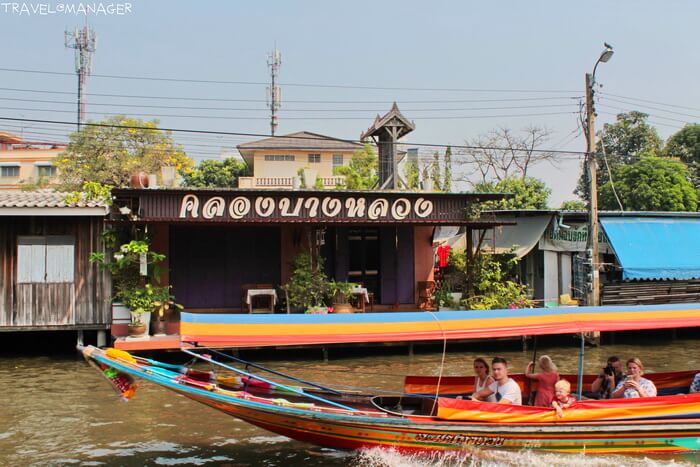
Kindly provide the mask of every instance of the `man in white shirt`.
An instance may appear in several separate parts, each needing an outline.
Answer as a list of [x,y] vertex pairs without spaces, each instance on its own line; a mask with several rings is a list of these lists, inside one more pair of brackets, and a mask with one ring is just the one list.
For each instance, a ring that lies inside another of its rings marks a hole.
[[497,403],[504,404],[522,405],[522,401],[521,390],[518,384],[512,379],[508,377],[508,365],[506,359],[501,357],[495,357],[492,361],[492,375],[495,381],[491,385],[472,395],[472,399],[484,401],[491,395],[495,395]]

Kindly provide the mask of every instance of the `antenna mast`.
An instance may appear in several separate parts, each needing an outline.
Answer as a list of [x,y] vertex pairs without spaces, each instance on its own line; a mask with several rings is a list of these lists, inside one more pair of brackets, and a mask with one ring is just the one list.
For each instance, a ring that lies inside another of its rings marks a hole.
[[269,54],[267,63],[270,68],[271,76],[271,84],[267,89],[268,104],[270,109],[271,115],[270,125],[271,129],[271,135],[274,136],[278,125],[276,112],[281,108],[281,89],[277,84],[277,79],[280,65],[281,65],[281,52],[275,48],[272,53]]
[[87,76],[91,74],[92,68],[92,55],[96,49],[97,38],[95,32],[86,23],[82,29],[75,28],[75,32],[65,31],[64,35],[65,47],[75,49],[75,69],[78,76],[78,105],[77,126],[79,131],[84,120],[86,111],[86,99],[84,95]]

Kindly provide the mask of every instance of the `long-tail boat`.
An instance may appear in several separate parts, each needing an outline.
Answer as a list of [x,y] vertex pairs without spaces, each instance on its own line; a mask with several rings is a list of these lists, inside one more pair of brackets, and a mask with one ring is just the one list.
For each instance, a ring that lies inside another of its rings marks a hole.
[[[232,373],[228,376],[141,358],[117,349],[82,348],[83,356],[109,379],[125,400],[133,397],[136,387],[135,378],[142,378],[264,429],[298,440],[332,448],[354,449],[384,447],[407,451],[461,450],[476,447],[515,450],[527,449],[553,451],[597,453],[624,452],[676,452],[700,450],[700,394],[685,394],[693,374],[687,372],[654,376],[669,395],[647,398],[604,400],[581,400],[558,417],[553,409],[477,402],[453,397],[468,380],[453,381],[447,376],[406,378],[404,392],[397,394],[341,391],[315,382],[306,381],[229,356],[236,363],[245,363],[244,369],[219,360],[226,356],[211,345],[226,346],[240,337],[225,331],[230,321],[220,315],[183,315],[183,352]],[[323,329],[336,336],[370,332],[362,323],[372,322],[371,331],[377,335],[424,339],[430,335],[443,339],[493,337],[692,327],[700,327],[700,303],[650,306],[568,308],[426,313],[383,313],[360,315],[355,323],[346,316],[328,316],[322,327],[314,328],[315,318],[290,333],[290,341],[322,342],[319,331]],[[258,339],[255,332],[278,332],[268,324],[253,323],[243,334],[248,342]],[[580,392],[587,380],[580,372],[575,381]],[[290,384],[275,381],[271,377],[291,380]],[[412,320],[413,326],[395,326]],[[583,338],[579,368],[583,361]]]

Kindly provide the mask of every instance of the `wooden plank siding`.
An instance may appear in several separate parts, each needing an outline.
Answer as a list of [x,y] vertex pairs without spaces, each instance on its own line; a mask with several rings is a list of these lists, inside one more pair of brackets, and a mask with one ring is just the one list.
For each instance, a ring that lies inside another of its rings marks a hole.
[[[0,331],[51,329],[106,329],[111,321],[111,279],[108,272],[103,271],[88,261],[91,252],[104,250],[101,235],[104,227],[103,218],[78,216],[64,217],[0,217],[0,263],[1,267],[0,282]],[[27,235],[42,236],[67,235],[75,238],[74,265],[74,282],[42,283],[17,283],[17,273],[18,237]]]

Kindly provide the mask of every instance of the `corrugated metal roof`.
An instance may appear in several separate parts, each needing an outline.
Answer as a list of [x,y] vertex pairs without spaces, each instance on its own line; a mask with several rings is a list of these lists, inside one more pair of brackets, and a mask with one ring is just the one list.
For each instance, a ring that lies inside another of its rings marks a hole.
[[600,221],[623,269],[623,280],[644,279],[674,279],[679,280],[700,278],[700,219],[679,217],[674,218],[664,217],[653,217],[601,217]]
[[299,132],[277,137],[272,137],[238,145],[239,151],[266,149],[295,150],[354,150],[362,148],[361,144],[306,131]]
[[75,205],[69,205],[65,203],[64,199],[68,193],[46,190],[40,190],[36,191],[0,191],[0,208],[105,208],[106,206],[104,202],[96,200],[82,201]]

